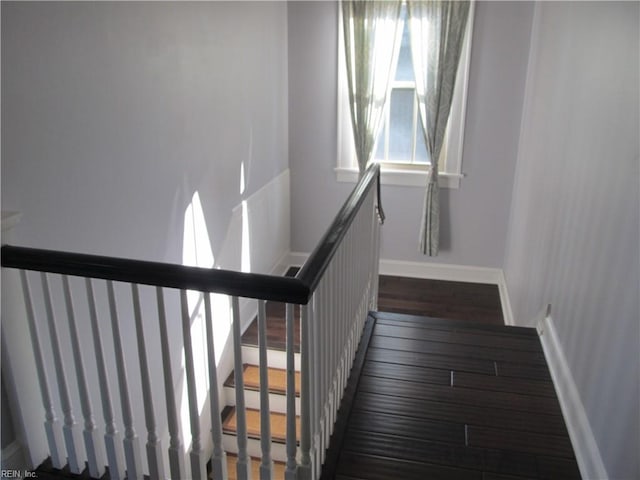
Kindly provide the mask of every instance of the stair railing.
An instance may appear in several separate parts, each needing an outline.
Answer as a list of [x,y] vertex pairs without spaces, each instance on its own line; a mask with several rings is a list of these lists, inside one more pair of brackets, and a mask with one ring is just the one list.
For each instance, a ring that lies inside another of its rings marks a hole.
[[[222,432],[219,383],[214,346],[215,322],[211,293],[230,296],[237,417],[237,479],[251,478],[242,370],[240,298],[257,299],[261,394],[261,479],[274,478],[269,423],[265,301],[286,302],[287,361],[286,456],[285,480],[318,478],[367,313],[376,308],[379,253],[379,223],[383,220],[379,203],[379,166],[373,165],[362,176],[323,238],[295,278],[274,276],[3,245],[1,250],[4,284],[19,280],[25,307],[2,310],[3,358],[12,358],[12,366],[21,362],[33,363],[45,418],[37,412],[20,412],[22,431],[34,465],[48,456],[52,467],[80,474],[87,467],[90,477],[101,478],[107,465],[110,479],[172,478],[207,479],[206,463],[210,457],[213,479],[228,478]],[[294,323],[300,317],[301,392],[300,436],[296,431]],[[185,439],[177,405],[176,370],[182,363],[186,386],[190,437]],[[193,337],[188,295],[198,291],[204,312],[205,339]],[[17,400],[33,393],[32,378],[20,378],[17,370],[10,375]],[[192,342],[205,343],[207,375],[198,377]],[[202,398],[197,385],[207,381],[210,420],[202,427]],[[156,405],[164,406],[169,449],[163,450]],[[149,336],[149,303],[153,304],[159,340],[152,346]],[[143,414],[147,439],[142,452],[134,416]],[[161,387],[154,391],[154,365],[162,367]],[[180,328],[169,319],[172,306],[179,312]],[[21,350],[20,337],[31,339],[30,353]],[[102,412],[102,438],[94,414]],[[117,414],[122,418],[123,438],[118,430]],[[184,347],[180,358],[176,358],[176,343]],[[39,272],[39,288],[34,288],[35,272]],[[90,345],[83,345],[79,338],[91,337]],[[63,426],[59,421],[56,407],[62,410]],[[51,294],[63,289],[62,300]],[[75,417],[82,416],[83,432]],[[95,397],[102,408],[94,409]],[[140,386],[130,379],[140,379]]]

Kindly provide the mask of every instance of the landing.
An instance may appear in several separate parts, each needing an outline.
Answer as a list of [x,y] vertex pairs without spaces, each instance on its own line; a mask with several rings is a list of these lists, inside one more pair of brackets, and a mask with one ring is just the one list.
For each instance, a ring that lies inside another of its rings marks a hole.
[[[380,311],[453,319],[463,319],[483,324],[504,325],[499,292],[497,285],[447,281],[380,275],[379,280],[378,309]],[[270,349],[285,350],[285,305],[280,303],[266,302],[267,324],[267,344]],[[258,345],[257,321],[255,319],[243,335],[243,344],[248,345]],[[299,352],[299,341],[300,337],[299,322],[295,322],[295,349]],[[287,273],[288,277],[297,274],[298,267],[291,267]],[[299,310],[296,307],[295,311],[297,316]]]
[[380,275],[379,282],[378,310],[380,311],[452,319],[467,320],[484,324],[503,325],[504,323],[499,291],[496,285],[465,282],[459,282]]
[[[533,329],[489,325],[455,320],[445,320],[388,313],[373,313],[363,335],[363,344],[369,339],[368,348],[362,345],[352,371],[350,382],[323,473],[323,478],[377,480],[393,478],[412,479],[438,478],[487,480],[491,479],[548,478],[576,479],[580,475],[538,337]],[[340,430],[345,435],[338,440]],[[348,399],[352,400],[349,413]]]

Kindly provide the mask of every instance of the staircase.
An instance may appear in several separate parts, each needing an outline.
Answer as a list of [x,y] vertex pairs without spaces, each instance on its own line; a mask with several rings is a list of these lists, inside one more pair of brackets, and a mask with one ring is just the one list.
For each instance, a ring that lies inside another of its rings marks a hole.
[[[285,319],[284,304],[273,302],[266,302],[267,320],[267,353],[271,440],[271,454],[273,462],[273,480],[284,479],[286,456],[286,362],[284,329]],[[248,438],[248,452],[251,459],[251,478],[260,479],[261,445],[260,410],[260,382],[257,322],[256,317],[243,336],[242,355],[245,362],[243,372],[244,392]],[[224,398],[226,403],[221,415],[223,428],[223,446],[226,453],[228,480],[236,480],[237,442],[235,372],[231,372],[224,384]],[[300,437],[300,394],[301,390],[300,365],[300,336],[299,319],[297,315],[295,333],[295,384],[297,421],[296,422],[296,436]],[[52,468],[50,460],[43,463],[36,471],[37,477],[51,480],[76,478],[90,479],[85,475],[73,475],[66,469],[61,470]],[[294,276],[298,268],[287,271],[287,276]],[[209,479],[216,480],[210,472]],[[107,480],[108,475],[102,477]]]
[[[286,361],[284,329],[285,320],[284,304],[273,302],[266,303],[267,322],[267,335],[268,393],[270,412],[271,454],[274,465],[274,479],[284,479],[286,456]],[[258,341],[257,332],[257,318],[253,322],[243,336],[242,355],[244,363],[243,370],[244,393],[248,439],[247,451],[251,459],[253,478],[259,478],[259,468],[261,456],[260,382]],[[227,470],[230,478],[234,478],[237,458],[237,429],[235,372],[231,372],[224,385],[224,396],[226,405],[222,413],[224,450],[227,451]],[[295,379],[296,437],[300,437],[300,368],[299,319],[296,319],[295,361],[296,365]],[[286,276],[294,276],[297,269],[291,269]]]
[[[2,333],[3,371],[11,379],[36,379],[9,382],[9,392],[32,458],[45,462],[38,478],[186,479],[230,478],[262,477],[317,480],[368,311],[376,309],[378,285],[379,229],[383,218],[379,204],[379,165],[372,165],[365,171],[326,232],[295,278],[96,255],[2,245],[0,258],[3,272],[3,299],[11,299],[11,307],[3,311]],[[224,344],[233,359],[234,375],[220,392],[218,375],[230,371],[229,363],[218,373],[214,338],[224,333],[217,322],[230,328]],[[253,300],[258,302],[258,320],[243,334],[240,327]],[[208,397],[209,412],[202,412],[201,402]],[[213,443],[213,455],[209,457],[209,443]]]

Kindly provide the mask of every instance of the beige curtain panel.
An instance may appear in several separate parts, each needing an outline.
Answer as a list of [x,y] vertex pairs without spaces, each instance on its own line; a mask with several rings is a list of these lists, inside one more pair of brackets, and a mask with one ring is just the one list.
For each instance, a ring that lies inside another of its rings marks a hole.
[[458,67],[470,5],[468,1],[434,1],[408,0],[407,4],[411,39],[412,58],[416,80],[416,92],[425,141],[431,162],[431,166],[426,190],[420,237],[420,251],[426,255],[437,256],[439,249],[439,231],[440,219],[438,173],[438,161],[442,147],[451,106]]
[[399,37],[402,32],[402,23],[400,17],[402,2],[398,0],[373,1],[353,0],[342,2],[345,51],[348,90],[355,147],[360,174],[364,172],[374,152],[375,143],[382,123],[400,43]]

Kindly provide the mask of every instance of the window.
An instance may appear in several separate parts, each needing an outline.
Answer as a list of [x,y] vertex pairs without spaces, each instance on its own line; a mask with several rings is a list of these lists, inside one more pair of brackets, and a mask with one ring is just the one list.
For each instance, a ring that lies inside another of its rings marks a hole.
[[[378,136],[375,149],[374,160],[382,165],[382,182],[386,184],[419,186],[424,187],[431,162],[428,156],[419,119],[410,46],[409,26],[406,20],[406,6],[402,6],[403,30],[397,65],[385,114],[385,121]],[[445,139],[439,163],[440,185],[444,187],[458,188],[462,176],[461,171],[462,143],[464,135],[464,125],[466,98],[474,4],[472,1],[469,14],[455,91]],[[348,101],[343,39],[342,17],[339,24],[338,113],[338,164],[336,169],[338,181],[355,181],[358,175]]]

